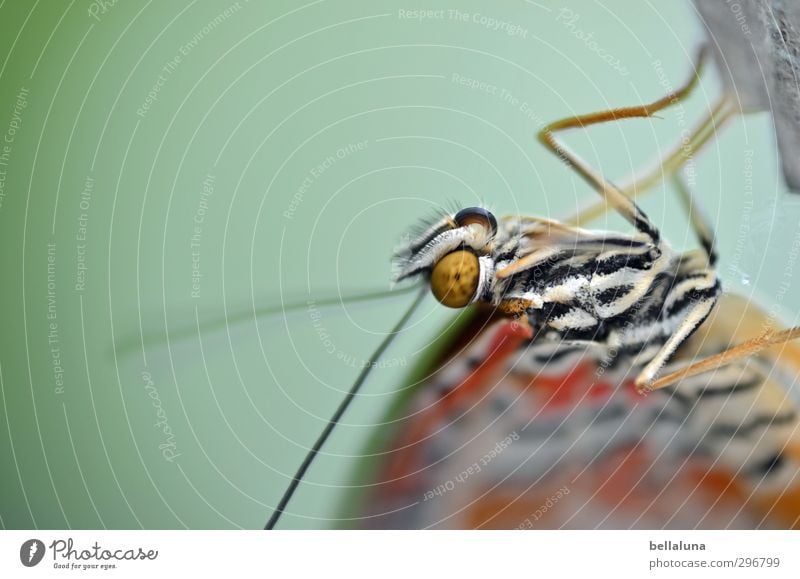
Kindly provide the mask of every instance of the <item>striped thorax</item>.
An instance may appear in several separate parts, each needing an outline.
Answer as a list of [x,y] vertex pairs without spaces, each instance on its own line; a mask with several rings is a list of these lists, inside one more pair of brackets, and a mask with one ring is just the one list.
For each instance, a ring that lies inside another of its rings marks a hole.
[[619,233],[587,230],[544,219],[525,217],[507,217],[498,221],[484,208],[468,208],[442,218],[397,252],[397,281],[416,276],[428,276],[433,294],[445,305],[458,308],[475,303],[484,303],[527,321],[536,333],[536,340],[591,341],[621,353],[639,356],[639,364],[647,363],[674,333],[697,303],[708,302],[709,306],[693,326],[699,325],[719,295],[720,285],[712,265],[700,252],[677,253],[663,240],[641,232],[629,235]]

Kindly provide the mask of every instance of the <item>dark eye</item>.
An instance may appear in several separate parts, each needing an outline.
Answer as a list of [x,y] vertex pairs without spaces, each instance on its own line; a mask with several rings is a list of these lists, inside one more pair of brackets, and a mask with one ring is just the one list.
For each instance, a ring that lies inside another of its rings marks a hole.
[[460,226],[464,226],[476,223],[481,225],[491,231],[492,235],[496,234],[497,230],[497,223],[496,219],[492,213],[485,209],[480,207],[471,207],[460,210],[454,217],[454,221]]

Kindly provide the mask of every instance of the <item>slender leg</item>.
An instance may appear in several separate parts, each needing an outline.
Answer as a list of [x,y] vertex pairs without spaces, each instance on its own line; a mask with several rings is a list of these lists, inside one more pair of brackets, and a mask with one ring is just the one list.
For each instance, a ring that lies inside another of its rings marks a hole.
[[[714,233],[695,201],[691,191],[678,172],[672,175],[677,192],[704,253],[705,263],[695,265],[699,256],[698,252],[686,253],[688,269],[695,273],[706,273],[703,277],[699,278],[690,291],[697,291],[700,298],[688,312],[681,324],[656,355],[645,367],[636,379],[636,387],[641,390],[650,389],[657,373],[680,346],[708,316],[718,299],[718,292],[712,292],[717,283],[716,273],[713,268],[718,256],[714,247]],[[682,295],[688,295],[687,290]]]
[[673,147],[670,153],[653,167],[642,174],[633,178],[630,182],[622,185],[621,187],[625,193],[634,197],[640,193],[652,187],[666,176],[672,174],[717,134],[727,121],[735,115],[738,110],[728,95],[724,94],[718,100],[705,117],[696,126],[688,136],[681,137]]
[[540,131],[538,137],[541,142],[572,168],[603,197],[603,206],[609,205],[615,209],[640,231],[650,236],[654,243],[658,243],[660,235],[657,229],[626,193],[593,170],[554,136],[555,132],[573,128],[583,128],[595,124],[630,118],[645,118],[685,98],[698,83],[699,75],[705,61],[706,48],[704,46],[698,55],[696,69],[690,80],[677,91],[649,104],[615,109],[565,118],[549,124]]
[[[652,385],[656,375],[673,354],[694,331],[697,327],[705,321],[715,304],[718,297],[716,293],[699,299],[688,312],[679,326],[649,363],[644,367],[635,380],[635,386],[641,392],[652,389]],[[710,272],[712,277],[714,272]]]
[[777,332],[768,331],[760,336],[728,349],[716,355],[705,358],[677,371],[668,374],[647,384],[643,383],[640,387],[637,379],[637,385],[641,390],[650,391],[666,387],[682,380],[729,364],[741,359],[754,355],[771,346],[780,344],[800,338],[800,327],[796,327]]
[[706,254],[708,265],[714,267],[718,258],[715,247],[715,235],[713,229],[704,216],[698,205],[695,201],[692,192],[679,173],[673,173],[672,179],[679,197],[689,218],[699,242]]
[[[581,117],[574,117],[553,123],[543,129],[539,134],[539,140],[572,168],[603,197],[603,202],[616,210],[638,230],[648,236],[654,245],[658,244],[660,237],[659,231],[642,210],[616,186],[594,171],[574,153],[554,137],[553,132],[574,126],[568,123],[575,122],[580,123]],[[595,122],[602,122],[602,120],[613,120],[618,117],[611,116]],[[610,110],[597,115],[613,114]]]
[[[654,167],[635,177],[628,183],[620,186],[623,192],[628,196],[634,199],[639,195],[649,190],[665,177],[674,173],[692,156],[706,144],[727,121],[735,114],[736,110],[727,95],[722,97],[709,113],[693,130],[687,137],[683,138],[672,148],[671,152],[661,159]],[[567,224],[579,226],[602,216],[608,211],[609,206],[604,200],[596,201],[581,209],[577,213],[562,221]]]

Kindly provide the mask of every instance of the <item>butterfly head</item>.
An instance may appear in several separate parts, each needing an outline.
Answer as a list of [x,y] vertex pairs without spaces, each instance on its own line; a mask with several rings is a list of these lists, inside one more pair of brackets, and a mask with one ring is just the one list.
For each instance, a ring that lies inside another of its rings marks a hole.
[[438,301],[447,307],[461,308],[477,301],[487,294],[492,285],[494,277],[494,264],[491,254],[498,228],[497,220],[491,212],[481,207],[470,207],[442,217],[429,225],[421,232],[402,246],[395,254],[395,282],[422,276],[429,281],[432,292]]

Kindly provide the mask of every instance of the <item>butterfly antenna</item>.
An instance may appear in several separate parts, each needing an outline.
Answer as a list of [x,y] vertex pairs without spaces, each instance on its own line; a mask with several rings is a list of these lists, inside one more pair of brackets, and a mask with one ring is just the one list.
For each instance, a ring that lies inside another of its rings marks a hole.
[[[268,306],[252,310],[252,309],[202,323],[202,332],[212,332],[227,327],[232,327],[244,322],[280,314],[286,314],[308,309],[310,302],[316,307],[322,307],[363,302],[400,296],[420,288],[420,283],[392,290],[378,290],[355,294],[344,297],[340,296],[309,300],[274,306]],[[139,335],[132,335],[119,341],[116,348],[117,355],[124,355],[137,346],[141,344],[148,346],[165,342],[169,339],[172,343],[197,335],[197,328],[195,324],[172,331],[146,334],[141,340]]]
[[407,323],[426,294],[426,288],[423,286],[412,304],[397,323],[382,341],[358,376],[351,388],[304,459],[264,528],[271,531],[278,522],[286,507],[310,466],[357,394],[369,375],[371,368],[376,364],[395,337]]

